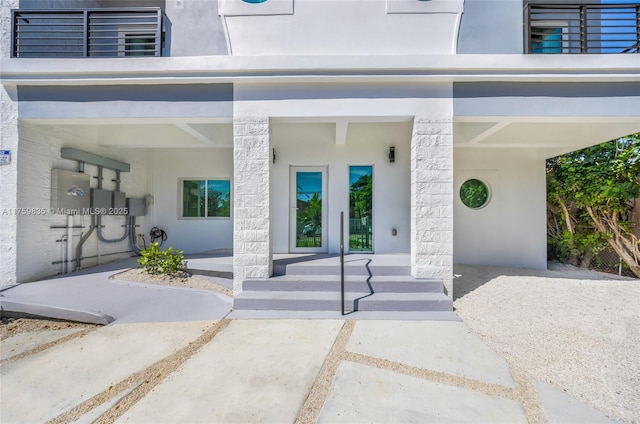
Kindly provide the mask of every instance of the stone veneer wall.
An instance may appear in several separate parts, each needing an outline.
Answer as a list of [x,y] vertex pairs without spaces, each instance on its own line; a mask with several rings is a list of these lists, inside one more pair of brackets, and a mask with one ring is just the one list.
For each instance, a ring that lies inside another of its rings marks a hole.
[[[0,150],[11,150],[12,158],[11,164],[0,166],[0,286],[16,283],[16,253],[17,219],[16,215],[3,213],[17,207],[17,158],[18,136],[17,101],[17,90],[13,87],[0,86]],[[11,29],[11,18],[10,9],[18,7],[18,0],[2,0],[0,7],[0,57],[5,58],[10,57]]]
[[436,278],[443,279],[448,295],[452,297],[453,260],[453,118],[415,116],[411,144],[411,257],[412,275],[417,278]]
[[17,93],[15,88],[0,86],[0,150],[11,150],[11,164],[0,166],[0,286],[13,284],[17,282],[17,215],[14,211],[18,207],[17,200],[17,183],[18,133]]
[[233,195],[234,237],[234,266],[234,293],[242,292],[242,282],[248,278],[269,278],[272,272],[272,254],[270,198],[270,178],[271,154],[269,128],[269,117],[234,117],[234,191]]

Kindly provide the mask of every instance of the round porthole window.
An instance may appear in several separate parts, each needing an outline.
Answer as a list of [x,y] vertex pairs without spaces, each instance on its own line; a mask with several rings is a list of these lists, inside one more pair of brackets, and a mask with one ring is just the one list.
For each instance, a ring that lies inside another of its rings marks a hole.
[[477,179],[470,179],[465,181],[460,188],[460,198],[463,204],[472,209],[480,209],[487,205],[490,199],[490,191],[488,186],[484,182]]

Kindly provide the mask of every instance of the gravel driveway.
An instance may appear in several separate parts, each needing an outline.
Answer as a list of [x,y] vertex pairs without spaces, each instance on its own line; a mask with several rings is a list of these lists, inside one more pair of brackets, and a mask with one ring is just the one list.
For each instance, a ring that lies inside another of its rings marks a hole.
[[454,268],[454,308],[465,323],[491,347],[508,361],[513,370],[523,378],[548,383],[619,420],[632,423],[640,423],[640,280],[579,269],[551,262],[548,271],[522,270],[460,265]]

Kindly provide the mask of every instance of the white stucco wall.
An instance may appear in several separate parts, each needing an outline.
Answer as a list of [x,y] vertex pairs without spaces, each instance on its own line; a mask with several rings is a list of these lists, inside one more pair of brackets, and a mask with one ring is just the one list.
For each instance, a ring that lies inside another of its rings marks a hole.
[[[454,152],[454,262],[459,263],[542,269],[546,269],[546,190],[544,160],[537,158],[533,150],[525,149],[485,149],[456,148]],[[475,210],[469,209],[460,201],[459,190],[463,182],[472,178],[478,179],[487,183],[491,191],[491,199],[485,208]]]
[[193,148],[191,149],[154,149],[153,153],[154,173],[154,210],[151,225],[161,227],[169,236],[163,247],[171,246],[189,253],[196,253],[225,249],[230,250],[233,244],[233,223],[231,218],[179,219],[181,203],[179,196],[179,179],[231,179],[233,188],[233,152],[231,148],[207,148],[203,149]]
[[415,54],[454,53],[463,2],[455,0],[420,2],[409,0],[295,0],[277,0],[256,4],[245,3],[240,0],[229,0],[221,3],[220,14],[225,16],[232,55],[322,55],[345,54]]
[[[409,164],[411,132],[412,124],[408,122],[397,123],[350,123],[345,144],[336,144],[335,124],[271,124],[271,140],[277,158],[271,172],[273,239],[273,253],[289,253],[290,213],[290,166],[328,166],[327,204],[328,208],[328,251],[336,254],[339,250],[339,213],[344,210],[346,220],[349,212],[349,186],[348,179],[349,165],[373,165],[374,181],[374,211],[373,215],[374,253],[409,253],[410,214],[409,209]],[[396,163],[388,163],[389,146],[396,146]],[[396,237],[391,234],[393,228],[397,229]]]
[[[77,161],[60,159],[60,147],[71,147],[131,164],[131,173],[121,173],[121,190],[129,197],[142,197],[150,192],[150,163],[148,151],[104,148],[97,145],[94,128],[88,127],[34,125],[22,122],[19,127],[18,187],[17,208],[49,209],[51,194],[51,168],[57,168],[78,171]],[[59,273],[63,266],[51,263],[61,260],[66,243],[58,242],[66,233],[67,229],[51,229],[50,226],[66,226],[67,216],[48,213],[44,215],[35,215],[20,213],[17,217],[17,281],[24,282]],[[108,254],[130,250],[128,240],[116,243],[99,243],[95,231],[83,246],[83,256],[88,258],[81,263],[83,267],[98,264],[98,258],[87,257],[100,255],[101,264],[131,254],[117,255]],[[117,238],[123,234],[126,218],[121,216],[104,216],[103,221],[103,236],[109,239]],[[88,215],[74,217],[74,225],[83,225],[83,229],[74,229],[74,247],[73,258],[80,234],[89,230],[91,220]],[[115,191],[115,172],[104,169],[103,189]],[[145,218],[139,216],[137,223],[142,225],[135,231],[149,233]],[[87,164],[84,172],[96,177],[98,171],[95,166]],[[97,179],[91,178],[91,188],[97,187]]]

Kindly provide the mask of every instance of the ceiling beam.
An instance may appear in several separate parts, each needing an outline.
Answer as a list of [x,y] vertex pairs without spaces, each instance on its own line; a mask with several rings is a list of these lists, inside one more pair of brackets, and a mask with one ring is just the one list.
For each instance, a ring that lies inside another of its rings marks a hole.
[[477,135],[468,141],[467,144],[478,144],[483,140],[501,130],[510,124],[510,122],[499,122],[494,125],[486,130]]
[[202,142],[207,145],[212,146],[218,144],[213,140],[188,124],[184,123],[176,123],[175,125],[182,130],[191,136]]
[[345,145],[346,143],[348,128],[349,123],[346,121],[336,121],[336,138],[335,140],[337,145]]

